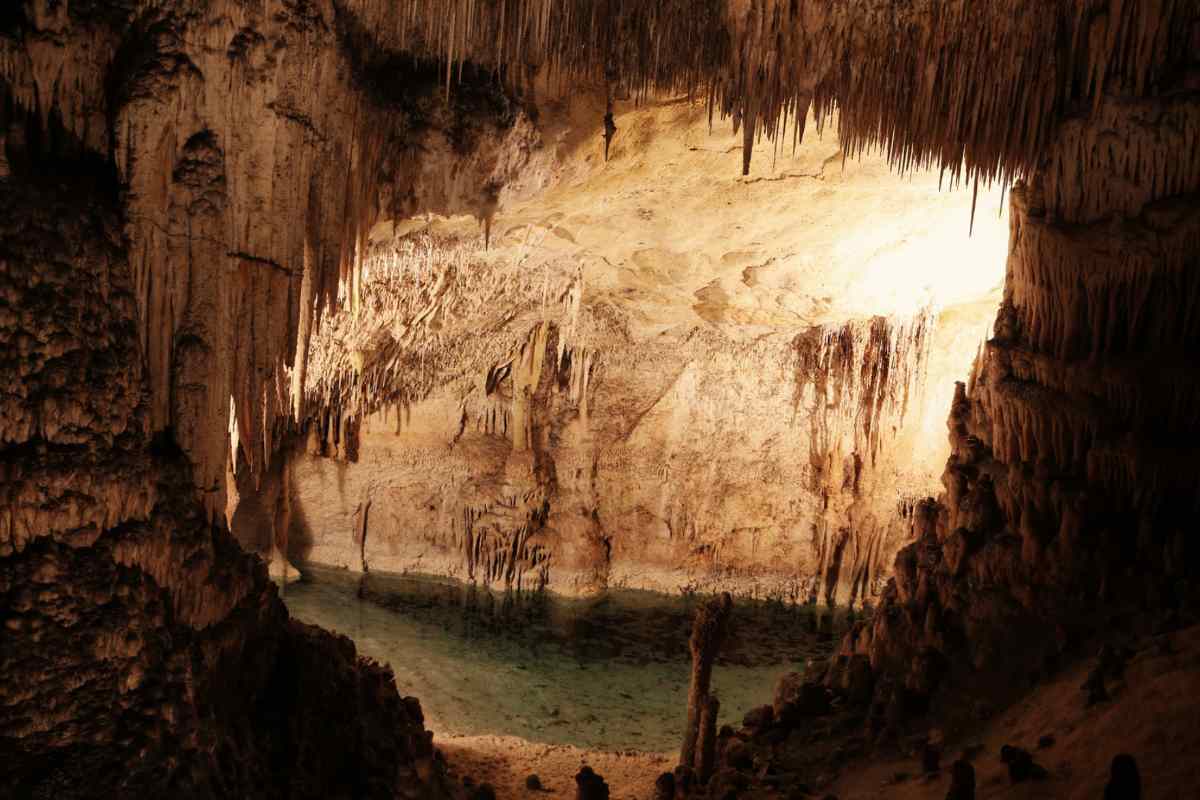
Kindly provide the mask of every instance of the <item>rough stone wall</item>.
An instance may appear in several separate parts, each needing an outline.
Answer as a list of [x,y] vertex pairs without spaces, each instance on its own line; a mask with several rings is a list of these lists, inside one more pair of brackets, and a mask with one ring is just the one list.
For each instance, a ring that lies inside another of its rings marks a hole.
[[[285,366],[304,372],[305,341],[313,316],[335,301],[340,283],[354,284],[358,254],[379,211],[399,218],[423,210],[486,214],[498,186],[517,168],[529,127],[505,96],[480,77],[445,103],[436,69],[378,47],[352,11],[334,3],[129,4],[106,7],[36,1],[10,23],[10,35],[0,36],[0,72],[6,105],[21,109],[81,148],[114,161],[122,184],[141,344],[151,393],[148,422],[154,431],[169,429],[196,467],[195,479],[213,519],[223,510],[231,396],[247,461],[254,472],[265,468],[281,418],[291,408]],[[25,147],[19,116],[12,119],[8,148]]]
[[248,472],[261,474],[288,405],[288,368],[304,365],[302,331],[332,297],[377,209],[487,212],[493,178],[510,168],[495,159],[497,141],[522,139],[529,127],[501,93],[485,87],[447,104],[431,71],[372,47],[352,19],[330,3],[65,3],[36,0],[0,11],[0,377],[0,506],[0,670],[0,794],[21,798],[177,793],[191,797],[337,797],[452,796],[415,701],[400,699],[388,669],[356,658],[350,641],[290,622],[260,562],[246,556],[222,525],[232,407]]
[[[23,174],[0,176],[0,379],[8,388],[0,404],[0,506],[0,625],[0,793],[12,797],[87,797],[175,791],[185,796],[393,797],[396,787],[447,794],[416,701],[401,701],[389,670],[357,658],[349,640],[290,622],[261,563],[245,555],[227,532],[208,523],[192,489],[191,467],[173,442],[149,434],[148,394],[137,341],[137,304],[110,171],[90,160],[75,164],[40,160],[40,179]],[[85,176],[44,177],[65,167]]]
[[[1189,0],[967,2],[755,2],[569,3],[561,7],[546,0],[506,0],[500,3],[363,0],[230,4],[128,2],[103,7],[33,0],[5,16],[0,59],[7,101],[51,120],[82,146],[115,160],[128,187],[133,265],[151,392],[151,426],[171,429],[194,462],[211,517],[223,509],[228,395],[233,395],[251,469],[263,469],[287,395],[284,364],[303,372],[310,315],[334,300],[339,282],[358,283],[358,252],[381,200],[379,176],[404,162],[406,119],[380,105],[381,98],[397,101],[394,56],[403,50],[436,56],[441,66],[432,77],[447,90],[471,59],[496,66],[512,86],[540,66],[560,80],[615,74],[643,96],[654,85],[697,92],[744,130],[747,163],[759,132],[782,139],[788,118],[799,137],[810,105],[822,116],[839,107],[840,138],[852,155],[879,141],[899,169],[938,163],[954,175],[1006,178],[1033,171],[1079,98],[1098,107],[1107,87],[1119,85],[1141,92],[1170,76],[1170,65],[1191,47],[1195,7]],[[462,150],[424,182],[403,177],[388,201],[404,210],[445,206],[487,214],[506,166],[488,155],[474,161]],[[485,180],[463,179],[458,163],[471,161]],[[1063,187],[1086,186],[1089,179],[1063,172]],[[1171,181],[1179,165],[1169,159],[1156,166]]]
[[[389,570],[433,573],[571,593],[623,586],[662,590],[722,590],[800,600],[872,600],[909,532],[902,511],[936,487],[949,447],[941,436],[955,378],[965,374],[997,304],[1007,226],[988,218],[968,237],[971,194],[938,192],[936,171],[900,179],[877,156],[842,164],[837,138],[815,136],[773,167],[764,159],[750,178],[738,179],[738,137],[708,130],[702,105],[680,99],[621,109],[609,161],[593,132],[604,99],[544,103],[539,114],[542,145],[517,184],[504,192],[487,250],[469,222],[436,217],[377,227],[364,269],[359,312],[325,316],[312,347],[306,405],[314,419],[309,450],[336,460],[291,458],[292,560]],[[552,392],[527,400],[518,355],[547,321],[553,327]],[[266,480],[263,497],[280,493]]]
[[[876,619],[848,637],[830,680],[842,681],[854,656],[868,658],[875,670],[898,678],[890,690],[901,706],[920,707],[947,677],[953,686],[967,675],[1001,675],[1010,687],[1048,670],[1097,632],[1152,630],[1174,614],[1197,608],[1195,523],[1200,512],[1200,485],[1193,467],[1200,441],[1200,374],[1194,354],[1200,351],[1200,155],[1200,106],[1195,93],[1195,48],[1174,73],[1143,94],[1141,83],[1113,84],[1092,111],[1059,127],[1031,180],[1013,189],[1011,240],[1005,296],[990,339],[968,384],[959,384],[949,423],[952,453],[945,469],[943,496],[918,508],[913,527],[916,542],[897,556],[894,582]],[[1200,26],[1193,22],[1192,41],[1200,41]],[[1011,647],[1017,630],[1023,646]]]
[[259,505],[284,496],[292,512],[287,548],[294,562],[448,575],[517,589],[546,587],[569,595],[617,586],[676,591],[723,589],[800,601],[871,602],[882,585],[885,570],[907,533],[904,500],[928,492],[920,460],[906,445],[919,435],[926,399],[926,364],[932,348],[945,345],[934,314],[922,311],[911,319],[875,318],[739,340],[715,325],[681,326],[650,337],[635,337],[636,310],[591,298],[582,274],[553,264],[507,264],[467,243],[418,233],[379,247],[364,278],[362,311],[327,317],[314,340],[309,407],[315,410],[304,447],[286,452],[286,470],[263,484]]
[[[850,645],[926,692],[940,654],[987,653],[987,637],[1030,619],[1045,633],[1068,614],[1047,604],[1080,585],[1079,603],[1169,589],[1162,606],[1185,599],[1192,544],[1171,519],[1195,520],[1194,447],[1195,258],[1197,5],[1189,0],[1022,0],[1018,2],[746,2],[718,4],[620,2],[593,15],[548,2],[290,2],[74,3],[32,0],[0,10],[0,130],[3,172],[44,170],[35,156],[94,154],[117,169],[125,215],[90,221],[88,234],[55,226],[81,218],[76,206],[54,216],[36,249],[57,255],[57,268],[26,250],[5,258],[5,382],[3,432],[6,505],[2,547],[6,674],[28,674],[34,684],[6,680],[2,726],[6,788],[45,796],[105,778],[136,792],[172,784],[213,794],[244,794],[295,766],[267,757],[252,744],[280,726],[243,724],[270,667],[246,669],[263,641],[301,642],[306,633],[285,627],[263,581],[208,524],[222,510],[230,395],[252,470],[262,470],[287,400],[286,365],[303,372],[306,332],[344,280],[355,303],[356,258],[390,175],[401,181],[389,203],[488,212],[492,177],[511,166],[483,155],[460,183],[453,163],[404,150],[391,63],[364,35],[389,19],[458,71],[465,57],[494,49],[500,67],[546,64],[567,77],[609,66],[642,90],[657,82],[703,89],[743,124],[748,157],[759,127],[840,105],[843,142],[883,141],[898,166],[935,162],[976,175],[1031,176],[1016,205],[1008,300],[974,386],[957,403],[947,506],[918,513],[920,544],[902,556],[891,603]],[[112,681],[136,677],[134,642],[73,634],[139,628],[158,644],[136,651],[150,667],[119,716],[111,713]],[[128,279],[105,280],[106,254],[77,248],[122,225]],[[379,688],[383,674],[339,658],[337,675]],[[211,771],[212,741],[234,730],[247,731]],[[58,569],[61,596],[35,596],[36,581]],[[61,282],[65,301],[40,295],[42,273]],[[91,195],[59,184],[42,203]],[[1177,376],[1166,389],[1146,372],[1152,363]],[[290,709],[300,732],[317,728],[305,711]],[[5,236],[6,253],[28,235],[23,224]],[[7,182],[4,202],[37,195]],[[347,729],[330,730],[334,743],[359,742]],[[101,329],[86,330],[96,311],[112,315]],[[383,750],[381,770],[408,766]],[[292,741],[277,753],[313,752]],[[99,405],[81,387],[111,394]]]

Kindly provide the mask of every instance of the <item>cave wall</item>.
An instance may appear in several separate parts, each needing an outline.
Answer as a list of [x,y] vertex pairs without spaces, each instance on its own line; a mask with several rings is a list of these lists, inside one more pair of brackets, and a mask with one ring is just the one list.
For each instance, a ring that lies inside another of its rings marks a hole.
[[[872,602],[909,533],[905,510],[936,487],[949,447],[941,433],[955,379],[966,372],[998,303],[1007,225],[997,219],[999,189],[980,198],[981,214],[971,232],[972,193],[939,191],[936,171],[897,177],[879,155],[844,162],[839,140],[828,132],[738,177],[740,137],[709,128],[703,106],[680,98],[621,108],[608,160],[594,130],[604,99],[586,95],[568,102],[541,101],[538,148],[523,173],[502,192],[490,240],[480,239],[469,221],[438,217],[378,226],[365,264],[360,311],[327,315],[314,339],[305,404],[313,413],[306,453],[289,459],[290,560],[379,570],[413,571],[572,594],[622,586],[674,592],[723,590],[802,601]],[[526,399],[513,372],[547,322],[553,327],[546,364],[553,390]]]
[[[105,11],[62,3],[35,2],[14,29],[16,36],[0,38],[6,103],[36,116],[81,148],[113,160],[122,184],[141,344],[151,393],[149,423],[155,431],[168,428],[196,466],[196,480],[212,517],[224,510],[223,482],[229,457],[226,424],[232,399],[247,461],[255,471],[266,467],[280,419],[291,407],[283,366],[304,373],[304,342],[296,339],[353,275],[356,255],[379,211],[401,217],[423,210],[485,214],[495,189],[517,165],[497,162],[497,153],[521,154],[521,146],[494,147],[500,138],[527,136],[528,123],[502,93],[485,88],[457,93],[443,104],[437,69],[380,49],[352,11],[330,3],[208,6],[204,3],[116,6]],[[14,118],[7,149],[19,152],[28,137]]]
[[662,337],[656,343],[612,341],[602,353],[571,345],[567,328],[538,323],[489,393],[484,372],[475,374],[467,399],[448,391],[403,408],[387,408],[342,424],[354,437],[348,451],[310,432],[308,447],[291,453],[287,490],[294,511],[289,540],[293,562],[445,575],[511,588],[546,588],[569,595],[623,587],[671,592],[724,590],[794,600],[871,600],[882,586],[882,572],[908,534],[899,508],[906,488],[914,498],[929,488],[897,442],[914,432],[925,397],[923,361],[934,337],[934,319],[920,316],[904,325],[881,318],[746,346],[705,328]]
[[[1059,127],[1034,174],[1012,190],[1010,247],[1004,298],[991,337],[967,382],[959,384],[948,424],[952,451],[943,476],[944,493],[922,505],[914,517],[914,543],[897,555],[895,577],[877,617],[848,636],[829,678],[835,684],[846,681],[854,658],[864,658],[891,681],[877,701],[919,710],[940,685],[968,692],[989,675],[1010,688],[1045,675],[1099,638],[1157,632],[1180,624],[1197,610],[1195,528],[1200,498],[1194,462],[1200,440],[1199,316],[1200,104],[1196,94],[1196,48],[1152,88],[1132,83],[1111,86],[1092,111]],[[1192,22],[1192,42],[1200,42],[1200,25]],[[1020,631],[1022,647],[1012,648],[1013,631]]]
[[[0,525],[0,673],[0,793],[13,797],[86,797],[176,791],[190,797],[267,796],[391,796],[397,784],[447,794],[418,706],[400,701],[390,670],[357,658],[349,640],[289,621],[262,564],[249,558],[223,528],[211,526],[193,492],[191,466],[169,439],[151,436],[145,377],[138,353],[137,310],[128,255],[110,172],[86,162],[57,178],[0,177],[0,325],[6,347],[0,377],[11,390],[3,397],[3,521]],[[63,161],[44,160],[43,170],[63,170]]]
[[[565,81],[610,67],[642,94],[657,85],[698,90],[743,126],[747,161],[759,131],[781,134],[781,121],[840,106],[842,139],[852,153],[881,139],[894,165],[939,164],[961,178],[1028,178],[1015,198],[1008,298],[973,385],[956,402],[946,502],[917,514],[919,545],[901,555],[885,609],[846,645],[923,693],[941,656],[989,652],[988,638],[1026,622],[1031,642],[1067,637],[1071,611],[1051,604],[1078,587],[1080,606],[1135,598],[1153,610],[1188,601],[1192,541],[1195,515],[1195,429],[1197,114],[1198,9],[1191,0],[1153,0],[881,3],[876,0],[730,3],[613,3],[609,13],[565,13],[553,2],[287,2],[73,3],[32,0],[0,11],[0,129],[4,191],[4,380],[3,437],[6,502],[0,556],[6,677],[0,731],[8,793],[63,796],[65,786],[112,786],[125,793],[173,787],[199,795],[253,794],[292,775],[314,791],[367,775],[382,795],[429,754],[414,708],[401,707],[384,671],[353,660],[348,645],[286,623],[264,577],[211,522],[223,511],[231,395],[250,469],[261,472],[276,444],[291,377],[303,386],[307,332],[345,282],[351,306],[366,229],[383,200],[409,213],[426,206],[487,214],[503,164],[484,154],[461,182],[451,163],[403,148],[412,103],[395,93],[393,47],[430,51],[448,66],[421,80],[425,97],[475,55],[504,67],[542,65]],[[38,192],[29,178],[91,155],[85,174],[109,174],[99,198],[69,181]],[[474,141],[470,124],[442,138],[451,147]],[[302,746],[317,731],[325,731],[335,751]],[[1165,389],[1148,366],[1164,367],[1175,378]]]
[[319,410],[277,476],[264,480],[257,504],[268,506],[285,496],[292,514],[286,549],[293,563],[443,575],[510,588],[545,588],[570,595],[624,587],[670,592],[726,590],[799,602],[873,602],[886,579],[889,564],[908,536],[907,512],[934,487],[949,447],[927,434],[926,425],[941,427],[950,397],[928,387],[928,362],[949,375],[967,369],[991,306],[985,301],[908,317],[871,318],[811,327],[755,328],[752,337],[702,319],[641,335],[638,308],[603,296],[575,258],[541,254],[545,262],[509,261],[502,240],[485,253],[478,243],[420,232],[379,243],[364,282],[361,312],[328,316],[315,336],[308,406]]
[[223,525],[232,397],[248,472],[262,472],[288,401],[288,368],[304,365],[299,333],[336,291],[360,236],[379,207],[406,214],[423,206],[486,213],[492,178],[505,172],[487,146],[528,126],[504,95],[485,87],[454,104],[438,94],[433,70],[371,47],[353,21],[329,4],[98,4],[37,2],[7,5],[0,15],[0,331],[5,392],[1,401],[0,660],[0,795],[19,797],[130,795],[347,797],[454,796],[415,700],[399,697],[390,669],[358,658],[349,640],[290,621],[260,561],[246,556]]

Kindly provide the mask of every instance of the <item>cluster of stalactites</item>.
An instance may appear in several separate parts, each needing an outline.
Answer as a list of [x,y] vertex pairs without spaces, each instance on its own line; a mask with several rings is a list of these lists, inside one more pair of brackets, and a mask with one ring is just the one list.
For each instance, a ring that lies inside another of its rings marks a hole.
[[807,415],[810,431],[810,448],[824,460],[831,456],[853,455],[872,465],[899,428],[924,387],[936,314],[928,307],[909,319],[875,318],[815,329],[797,337],[793,344],[796,356],[796,385],[794,402],[797,415]]
[[[34,0],[16,7],[0,38],[0,167],[38,171],[40,158],[52,163],[89,153],[116,165],[138,310],[139,342],[147,369],[149,422],[153,430],[170,430],[191,460],[211,516],[219,514],[225,469],[238,456],[230,453],[226,426],[232,407],[247,465],[256,474],[264,470],[303,386],[309,333],[324,311],[339,306],[338,286],[357,284],[368,232],[387,201],[402,150],[416,143],[404,133],[410,109],[372,93],[350,57],[343,34],[349,18],[328,4],[204,4],[203,10],[176,3],[74,4]],[[411,201],[474,210],[467,197],[417,198]]]
[[1191,353],[1200,337],[1200,278],[1194,266],[1200,246],[1200,213],[1190,198],[1162,200],[1148,206],[1139,218],[1122,220],[1118,236],[1108,221],[1065,227],[1045,220],[1042,192],[1037,185],[1014,189],[1014,223],[1005,302],[996,325],[996,337],[988,342],[970,383],[974,431],[987,444],[994,458],[1005,464],[1028,464],[1085,477],[1089,486],[1100,487],[1112,497],[1138,496],[1146,509],[1157,496],[1198,496],[1195,471],[1186,468],[1194,453],[1186,444],[1200,433],[1200,385]]
[[[357,285],[368,226],[377,218],[377,180],[396,118],[350,78],[333,14],[306,4],[233,4],[225,16],[180,11],[177,4],[134,3],[94,21],[83,6],[39,0],[26,4],[26,29],[0,38],[0,107],[25,110],[66,141],[114,160],[128,189],[129,238],[151,394],[151,425],[172,428],[197,466],[197,483],[211,491],[224,479],[224,423],[232,393],[252,469],[261,470],[280,410],[292,404],[278,396],[304,386],[305,330],[333,299],[339,282]],[[1029,172],[1064,121],[1085,112],[1100,115],[1105,93],[1143,95],[1190,57],[1200,4],[1190,0],[912,0],[433,0],[345,0],[337,16],[354,19],[376,39],[356,45],[443,59],[448,92],[467,61],[493,65],[511,84],[527,85],[533,72],[563,87],[599,79],[624,86],[640,99],[652,91],[685,91],[742,126],[747,164],[758,136],[785,140],[789,119],[796,139],[810,105],[820,125],[837,106],[840,142],[849,157],[878,143],[899,170],[939,164],[954,179],[1004,179]],[[1107,192],[1094,192],[1089,174],[1056,180],[1061,200],[1087,214]],[[1171,186],[1194,174],[1195,160],[1183,166],[1164,160],[1157,172]],[[117,55],[147,53],[119,75]],[[291,387],[277,387],[289,362],[299,376]],[[234,285],[221,270],[236,265]]]
[[545,487],[538,487],[520,496],[510,496],[477,506],[465,505],[449,520],[455,546],[461,550],[469,579],[517,590],[543,588],[549,581],[551,554],[537,539],[536,535],[544,525],[548,499]]
[[666,0],[650,4],[639,0],[404,0],[382,4],[358,0],[363,14],[394,47],[432,52],[444,60],[447,88],[467,58],[496,65],[518,86],[537,68],[562,86],[581,79],[620,82],[640,99],[653,90],[686,91],[743,127],[746,165],[757,137],[786,140],[789,118],[797,141],[811,103],[820,124],[836,106],[839,110],[839,137],[849,156],[878,143],[898,169],[939,165],[954,178],[991,181],[1025,173],[1035,165],[1057,125],[1074,112],[1097,105],[1106,90],[1139,95],[1188,54],[1190,25],[1200,10],[1191,0],[1123,0],[1100,4],[1071,0],[1018,0],[980,3],[976,0],[920,0],[904,4],[872,0]]
[[[483,250],[481,241],[419,233],[375,246],[364,260],[356,307],[323,316],[314,332],[305,384],[305,418],[361,419],[374,412],[409,408],[442,387],[461,380],[479,392],[468,392],[481,408],[464,408],[464,415],[489,415],[493,429],[514,436],[514,446],[521,447],[525,428],[519,421],[523,390],[538,383],[552,325],[558,328],[558,361],[570,366],[574,357],[580,361],[570,375],[572,395],[584,401],[587,377],[579,370],[594,363],[589,351],[567,347],[565,333],[575,330],[581,302],[581,275],[551,278],[548,272],[524,268],[523,264],[499,264]],[[494,377],[501,372],[514,382],[513,397],[489,405]]]

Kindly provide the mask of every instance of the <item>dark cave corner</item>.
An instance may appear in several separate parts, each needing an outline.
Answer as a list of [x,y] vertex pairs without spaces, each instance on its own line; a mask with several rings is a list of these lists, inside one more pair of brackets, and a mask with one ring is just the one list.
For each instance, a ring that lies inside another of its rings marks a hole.
[[0,785],[9,797],[92,797],[100,786],[106,794],[177,793],[183,796],[391,797],[395,785],[424,785],[433,797],[448,791],[417,701],[398,696],[391,670],[359,657],[349,639],[289,620],[261,561],[244,553],[222,524],[210,524],[195,496],[191,465],[169,430],[148,434],[145,393],[133,319],[134,305],[110,167],[89,174],[90,159],[30,182],[16,172],[0,179],[0,272],[5,298],[0,304],[10,342],[24,350],[3,360],[6,382],[23,390],[6,398],[3,456],[6,513],[0,542],[0,601],[6,622],[0,660],[5,678],[0,694]]

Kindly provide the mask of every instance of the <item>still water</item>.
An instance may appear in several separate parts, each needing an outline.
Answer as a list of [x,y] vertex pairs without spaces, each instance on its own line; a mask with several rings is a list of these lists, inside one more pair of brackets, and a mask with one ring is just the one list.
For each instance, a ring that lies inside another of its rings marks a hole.
[[[401,694],[419,697],[429,728],[438,734],[465,735],[491,734],[519,736],[531,741],[609,750],[668,751],[678,746],[685,718],[690,659],[687,643],[696,599],[617,590],[585,601],[543,594],[507,595],[440,578],[370,575],[365,599],[358,598],[358,577],[341,570],[306,568],[303,581],[287,586],[283,597],[294,618],[350,636],[362,654],[392,665]],[[740,600],[735,603],[729,633],[714,671],[713,686],[721,701],[721,723],[739,724],[746,710],[770,702],[776,680],[786,672],[803,670],[808,660],[829,654],[831,641],[818,635],[815,613],[811,608]]]

